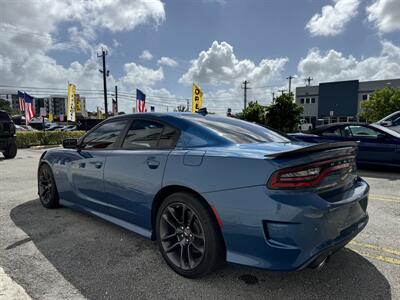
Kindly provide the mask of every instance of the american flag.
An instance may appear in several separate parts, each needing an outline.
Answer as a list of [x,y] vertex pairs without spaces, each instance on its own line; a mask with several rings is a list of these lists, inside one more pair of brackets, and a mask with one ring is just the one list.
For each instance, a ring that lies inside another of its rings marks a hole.
[[25,93],[18,91],[18,95],[19,105],[20,111],[25,111],[25,103],[24,96],[25,98]]
[[146,111],[145,104],[146,95],[141,91],[138,89],[136,89],[136,111],[139,112],[144,112]]
[[26,125],[28,125],[33,118],[35,114],[34,103],[34,98],[26,93],[24,93],[24,98],[25,106],[24,104],[25,112],[25,117]]

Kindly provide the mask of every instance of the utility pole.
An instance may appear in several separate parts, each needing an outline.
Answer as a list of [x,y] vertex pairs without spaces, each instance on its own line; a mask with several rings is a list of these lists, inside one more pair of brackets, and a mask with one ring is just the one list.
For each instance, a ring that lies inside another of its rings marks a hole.
[[286,78],[287,79],[289,80],[289,96],[291,93],[291,83],[292,79],[296,78],[295,77],[291,75]]
[[97,57],[102,57],[102,59],[103,69],[98,71],[103,74],[103,81],[104,97],[105,115],[106,120],[108,117],[108,112],[107,93],[107,88],[106,77],[110,76],[109,75],[109,70],[106,70],[106,62],[105,58],[108,53],[106,49],[105,51],[102,47],[102,54],[97,54]]
[[242,89],[244,89],[244,109],[246,109],[247,105],[247,90],[250,89],[247,85],[249,84],[249,81],[245,80],[242,84]]
[[281,92],[281,95],[284,95],[284,92],[287,90],[284,89],[282,89],[277,91]]
[[305,80],[307,83],[306,87],[307,86],[310,86],[311,85],[311,81],[314,79],[309,76],[308,78],[305,78]]
[[118,88],[116,84],[115,86],[115,111],[117,115],[118,113]]
[[276,100],[275,99],[275,92],[272,92],[272,101]]

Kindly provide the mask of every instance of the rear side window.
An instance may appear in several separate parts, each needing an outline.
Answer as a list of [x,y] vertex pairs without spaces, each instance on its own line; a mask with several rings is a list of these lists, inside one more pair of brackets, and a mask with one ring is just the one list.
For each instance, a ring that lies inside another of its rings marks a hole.
[[134,120],[131,125],[124,140],[122,147],[123,149],[132,150],[156,149],[158,148],[165,149],[169,149],[174,147],[176,142],[177,133],[176,129],[170,126],[166,125],[150,120]]
[[323,132],[322,131],[322,136],[341,136],[341,132],[340,128],[339,128],[335,127],[337,128],[332,128],[328,129]]
[[0,111],[0,120],[4,120],[9,121],[10,119],[9,115],[5,112]]
[[112,149],[114,145],[117,141],[119,136],[127,124],[129,120],[121,120],[119,121],[107,122],[94,130],[85,137],[82,143],[83,149]]

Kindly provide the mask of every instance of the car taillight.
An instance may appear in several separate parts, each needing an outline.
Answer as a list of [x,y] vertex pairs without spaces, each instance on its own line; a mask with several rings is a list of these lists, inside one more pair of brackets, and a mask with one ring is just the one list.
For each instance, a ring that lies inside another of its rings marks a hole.
[[322,161],[300,166],[282,169],[274,172],[268,182],[268,187],[272,189],[297,189],[318,186],[321,181],[329,174],[336,171],[345,169],[352,170],[355,163],[354,155],[335,159]]

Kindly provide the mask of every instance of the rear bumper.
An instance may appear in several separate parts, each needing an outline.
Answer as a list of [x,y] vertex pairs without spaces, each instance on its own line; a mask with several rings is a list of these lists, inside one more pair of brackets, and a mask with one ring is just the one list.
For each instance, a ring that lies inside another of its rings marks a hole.
[[353,189],[335,196],[334,202],[330,202],[314,193],[272,191],[263,186],[250,187],[241,189],[202,194],[217,211],[223,223],[222,231],[227,249],[227,261],[272,270],[288,271],[299,270],[307,266],[321,255],[328,255],[347,244],[353,238],[365,227],[368,221],[367,207],[369,187],[365,180],[359,179]]

